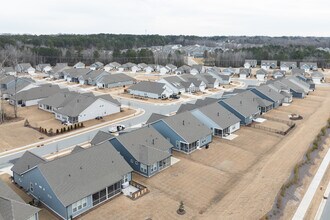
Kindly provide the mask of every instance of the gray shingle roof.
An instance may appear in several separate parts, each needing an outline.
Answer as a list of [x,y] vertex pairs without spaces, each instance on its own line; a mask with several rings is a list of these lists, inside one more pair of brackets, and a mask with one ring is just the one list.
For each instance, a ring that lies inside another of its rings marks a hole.
[[278,101],[283,100],[284,98],[284,96],[283,96],[279,93],[274,90],[267,85],[264,85],[254,88],[263,94],[268,97],[275,102]]
[[[57,85],[49,84],[46,84],[42,85],[38,86],[40,87],[30,88],[32,89],[22,91],[17,93],[16,96],[16,100],[21,100],[25,101],[41,99],[46,98],[52,95],[62,91],[68,91],[68,89],[62,89]],[[13,97],[12,95],[11,99],[15,99],[14,95]]]
[[214,103],[200,108],[198,110],[200,111],[214,122],[219,125],[222,129],[224,129],[233,125],[240,122],[240,119],[233,114],[218,103]]
[[263,69],[259,69],[256,73],[256,75],[268,75],[268,72],[267,71]]
[[170,142],[166,139],[151,126],[147,126],[118,136],[116,138],[130,153],[135,159],[142,163],[146,165],[151,165],[155,163],[171,156],[171,154],[169,150],[173,147]]
[[150,81],[142,81],[138,83],[131,86],[128,90],[134,90],[144,92],[152,93],[160,95],[164,92],[165,88],[164,89],[165,84],[163,83],[154,82]]
[[14,166],[10,169],[14,172],[18,174],[21,174],[34,167],[41,163],[45,163],[46,161],[46,160],[29,151],[26,151],[14,164]]
[[122,82],[137,81],[134,78],[127,75],[123,73],[119,73],[117,74],[113,74],[109,75],[111,74],[104,76],[102,76],[98,82],[100,82],[104,84],[110,84]]
[[146,124],[152,123],[161,119],[167,117],[167,116],[161,114],[153,113],[152,113],[148,120],[147,119]]
[[71,77],[76,77],[83,76],[87,74],[92,71],[91,69],[79,68],[70,68],[72,69],[67,69],[63,70],[63,73],[70,76]]
[[289,80],[285,78],[282,78],[279,82],[283,84],[292,90],[299,93],[304,93],[304,92],[303,88],[297,85]]
[[190,143],[194,142],[202,138],[204,138],[212,133],[208,127],[207,127],[197,119],[190,113],[190,112],[186,111],[163,119],[162,120],[170,127],[181,137],[187,142]]
[[91,141],[91,145],[97,145],[109,140],[114,137],[113,135],[107,132],[102,131],[98,131],[96,135],[95,135]]
[[[258,107],[259,105],[255,99],[255,101],[251,100],[251,97],[245,92],[241,93],[239,93],[221,101],[220,100],[220,105],[222,102],[228,105],[235,110],[245,117],[248,117],[255,114],[260,112]],[[252,91],[247,91],[250,92]]]
[[176,113],[178,114],[186,111],[190,111],[199,107],[198,105],[189,103],[184,103],[186,104],[181,104],[179,108]]
[[121,180],[125,174],[129,173],[133,170],[109,142],[104,142],[102,144],[92,147],[86,149],[39,165],[38,168],[58,198],[65,207],[79,200]]

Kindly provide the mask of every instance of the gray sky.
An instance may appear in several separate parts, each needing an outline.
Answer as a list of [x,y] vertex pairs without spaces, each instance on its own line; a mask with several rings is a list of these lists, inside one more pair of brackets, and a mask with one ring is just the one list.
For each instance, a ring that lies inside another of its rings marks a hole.
[[234,35],[305,36],[330,36],[330,5],[329,0],[247,0],[118,0],[19,0],[7,0],[2,5],[0,15],[0,33],[7,33],[53,34],[62,33],[79,33],[83,34],[98,33],[156,34],[167,35],[176,35],[180,34],[187,35],[212,36],[217,35]]

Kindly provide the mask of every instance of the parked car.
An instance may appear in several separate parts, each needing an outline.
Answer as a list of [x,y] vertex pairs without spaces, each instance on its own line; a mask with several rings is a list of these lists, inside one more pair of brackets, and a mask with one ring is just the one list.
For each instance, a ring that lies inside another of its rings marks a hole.
[[109,128],[109,130],[110,133],[113,133],[121,131],[125,129],[125,126],[123,125],[115,125]]
[[169,98],[178,99],[180,98],[180,96],[176,94],[173,94],[169,96],[171,97]]
[[98,116],[94,119],[99,120],[104,118],[102,116]]

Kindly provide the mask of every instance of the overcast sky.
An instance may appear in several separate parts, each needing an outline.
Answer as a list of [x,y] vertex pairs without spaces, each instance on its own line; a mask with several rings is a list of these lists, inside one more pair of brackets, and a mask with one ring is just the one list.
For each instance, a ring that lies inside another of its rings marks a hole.
[[77,33],[83,34],[98,33],[152,34],[171,35],[196,35],[203,36],[226,35],[247,35],[252,36],[257,35],[280,36],[330,36],[330,4],[328,0],[228,0],[99,0],[5,0],[0,13],[0,33],[24,34],[22,33],[38,34]]

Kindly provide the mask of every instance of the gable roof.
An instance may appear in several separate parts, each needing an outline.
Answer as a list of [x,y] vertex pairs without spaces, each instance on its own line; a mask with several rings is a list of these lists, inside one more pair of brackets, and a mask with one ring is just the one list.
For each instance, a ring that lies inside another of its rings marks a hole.
[[150,81],[142,81],[138,83],[131,86],[128,90],[133,90],[140,91],[157,94],[160,95],[165,91],[165,84],[163,83],[154,82]]
[[275,102],[278,101],[283,100],[284,98],[284,96],[277,92],[273,89],[267,85],[261,85],[263,86],[256,87],[253,89],[257,90]]
[[65,206],[67,206],[83,198],[100,190],[121,180],[125,174],[130,173],[132,169],[123,158],[115,149],[110,142],[104,142],[102,144],[88,148],[72,154],[67,155],[39,165],[38,167],[40,171],[61,203]]
[[0,219],[3,220],[26,220],[40,211],[41,210],[37,208],[25,203],[23,199],[16,194],[8,185],[1,180],[0,181]]
[[[34,100],[45,98],[61,91],[68,91],[68,89],[61,89],[58,85],[48,84],[43,84],[43,85],[19,92],[16,94],[16,100],[21,100],[25,101]],[[14,100],[15,98],[14,96],[10,96],[12,97],[10,98]]]
[[168,116],[160,114],[154,113],[152,113],[148,120],[147,119],[146,124],[152,123],[166,117]]
[[172,116],[161,119],[163,121],[171,128],[181,137],[186,141],[186,142],[191,143],[202,138],[204,138],[212,133],[211,130],[202,123],[192,115],[189,111],[186,111]]
[[115,136],[111,134],[110,133],[99,130],[96,135],[95,135],[91,141],[91,145],[97,145],[104,142],[109,140]]
[[256,75],[268,75],[268,72],[267,71],[263,69],[258,69],[260,70],[256,71]]
[[240,119],[233,114],[218,103],[217,102],[200,108],[198,110],[200,111],[214,122],[219,125],[222,129],[224,129],[233,125],[240,122]]
[[171,154],[169,150],[173,147],[171,143],[166,139],[151,126],[146,126],[121,135],[115,137],[130,153],[135,159],[142,163],[146,165],[151,165],[155,163],[171,156]]
[[63,73],[70,76],[71,77],[77,77],[85,75],[92,71],[91,69],[81,68],[70,68],[72,69],[67,69],[63,70]]
[[110,84],[122,82],[134,81],[132,82],[137,81],[134,78],[127,75],[123,73],[119,73],[117,74],[111,74],[111,75],[109,74],[101,77],[98,81],[99,82],[106,84]]
[[15,162],[13,167],[11,169],[13,172],[19,174],[19,175],[24,173],[30,169],[31,169],[41,163],[45,163],[46,161],[46,160],[29,151],[25,151],[25,153]]

